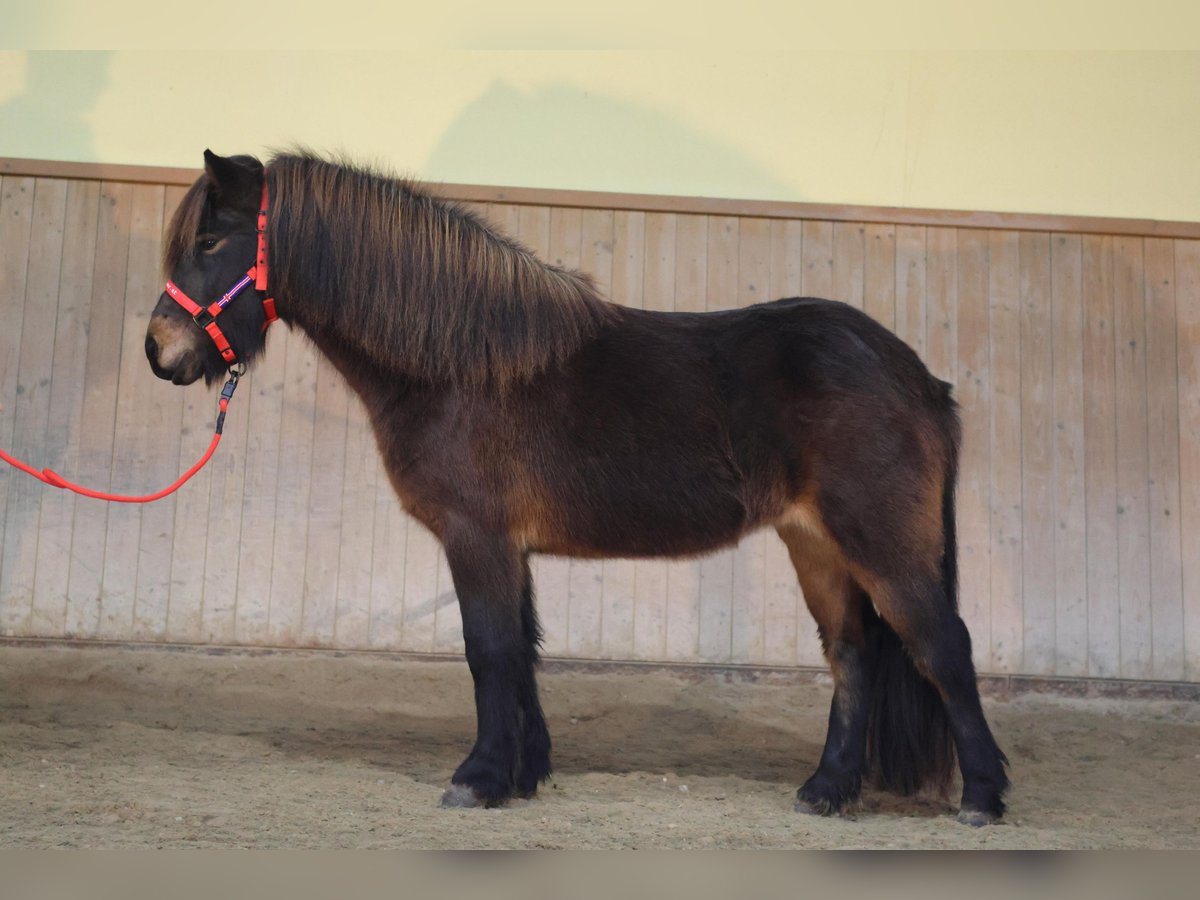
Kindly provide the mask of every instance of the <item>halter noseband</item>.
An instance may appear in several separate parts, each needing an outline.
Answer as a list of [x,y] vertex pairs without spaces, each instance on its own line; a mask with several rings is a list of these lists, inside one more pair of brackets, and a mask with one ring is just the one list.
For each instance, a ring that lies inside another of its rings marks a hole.
[[[217,317],[240,292],[253,282],[257,291],[267,292],[267,272],[266,231],[268,212],[267,186],[264,175],[261,204],[257,222],[257,250],[255,263],[239,281],[217,300],[205,308],[194,301],[171,280],[166,281],[165,291],[190,314],[195,322],[210,336],[224,360],[231,366],[238,362],[237,357],[217,322]],[[263,325],[264,332],[270,324],[278,319],[273,298],[264,296],[263,303],[266,319]]]

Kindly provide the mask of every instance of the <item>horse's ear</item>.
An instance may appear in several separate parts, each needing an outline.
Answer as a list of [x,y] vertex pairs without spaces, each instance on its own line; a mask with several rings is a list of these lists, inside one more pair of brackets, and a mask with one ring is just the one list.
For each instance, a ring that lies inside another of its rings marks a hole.
[[206,149],[204,153],[205,173],[217,196],[227,203],[257,209],[261,190],[263,175],[262,166],[257,161],[247,157],[236,157],[228,158],[219,156]]

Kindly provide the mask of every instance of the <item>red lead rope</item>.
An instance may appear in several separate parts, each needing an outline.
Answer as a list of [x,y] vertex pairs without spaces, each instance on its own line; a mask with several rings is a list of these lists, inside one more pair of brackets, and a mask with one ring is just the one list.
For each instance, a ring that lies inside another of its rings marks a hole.
[[[143,496],[118,495],[94,490],[72,483],[48,468],[39,471],[0,449],[0,459],[51,487],[69,490],[80,495],[106,501],[128,503],[146,503],[158,500],[173,493],[196,474],[211,458],[221,439],[226,411],[244,367],[237,365],[237,358],[215,320],[238,293],[253,281],[256,290],[266,293],[267,287],[266,231],[268,211],[268,193],[264,177],[261,204],[257,223],[258,239],[255,266],[219,300],[204,309],[168,280],[166,287],[168,294],[191,314],[198,325],[207,332],[230,367],[230,376],[221,393],[214,435],[209,446],[200,459],[171,485],[155,493]],[[262,331],[278,318],[273,298],[267,297],[262,300],[266,317]]]
[[84,496],[107,501],[127,503],[146,503],[158,500],[174,492],[195,475],[210,459],[221,439],[226,411],[242,371],[236,370],[232,372],[221,393],[214,435],[204,455],[171,485],[155,493],[142,496],[119,495],[93,490],[70,482],[57,473],[48,468],[39,471],[0,449],[0,459],[44,483],[53,487],[69,490]]

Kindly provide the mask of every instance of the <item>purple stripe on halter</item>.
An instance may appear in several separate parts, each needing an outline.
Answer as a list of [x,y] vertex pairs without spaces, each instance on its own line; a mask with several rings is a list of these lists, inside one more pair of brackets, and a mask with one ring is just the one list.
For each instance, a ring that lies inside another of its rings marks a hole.
[[251,275],[246,275],[227,292],[216,304],[223,310],[231,300],[252,281]]

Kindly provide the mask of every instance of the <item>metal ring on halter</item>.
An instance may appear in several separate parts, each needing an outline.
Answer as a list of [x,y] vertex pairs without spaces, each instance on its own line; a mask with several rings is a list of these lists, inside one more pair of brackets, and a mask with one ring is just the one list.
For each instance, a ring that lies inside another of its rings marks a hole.
[[246,371],[246,366],[245,362],[239,361],[229,366],[230,377],[236,380],[243,376]]

